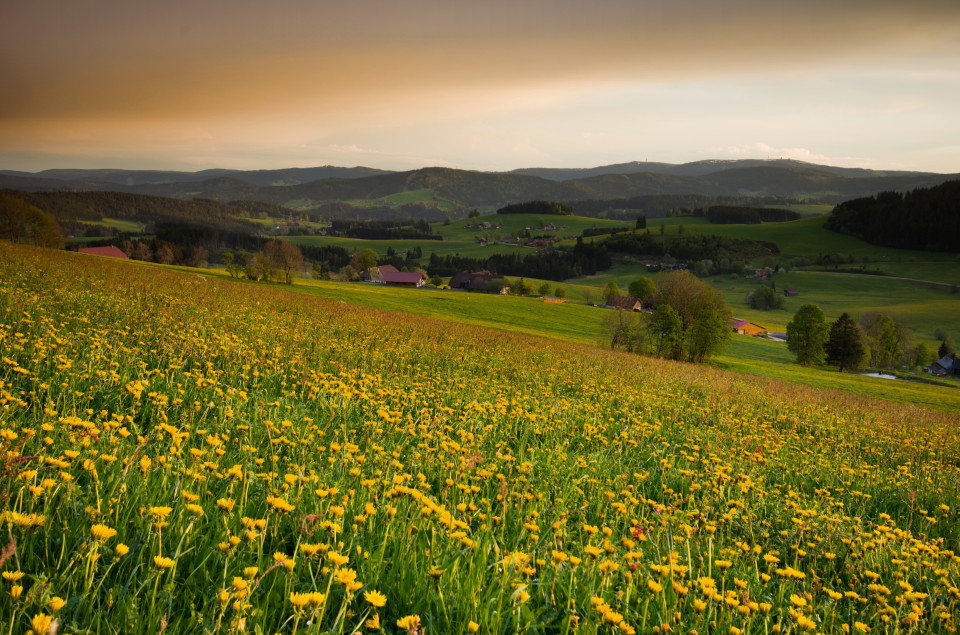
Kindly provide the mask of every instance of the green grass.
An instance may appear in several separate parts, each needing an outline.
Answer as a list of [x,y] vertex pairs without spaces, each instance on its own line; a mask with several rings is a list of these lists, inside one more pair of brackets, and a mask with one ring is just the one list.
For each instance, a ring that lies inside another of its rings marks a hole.
[[[472,240],[476,237],[488,234],[492,236],[497,232],[504,237],[516,234],[529,226],[531,235],[544,235],[555,237],[578,236],[587,228],[618,227],[632,227],[633,223],[575,216],[563,216],[528,214],[492,214],[476,218],[453,221],[448,225],[441,223],[433,223],[434,229],[443,236],[445,240]],[[489,222],[493,225],[502,224],[500,229],[493,228],[482,230],[467,229],[467,224],[476,223]],[[540,228],[540,224],[545,225],[552,223],[556,226],[567,226],[565,230],[546,231]]]
[[726,370],[764,377],[825,390],[836,390],[949,411],[957,411],[960,407],[960,382],[952,386],[886,379],[839,372],[833,367],[806,367],[796,364],[785,344],[748,336],[735,336],[727,351],[710,364]]
[[[540,299],[436,290],[396,288],[365,284],[299,280],[291,289],[298,292],[395,312],[585,344],[597,344],[602,323],[612,312],[608,309],[588,306],[580,301],[563,304],[544,303]],[[735,336],[729,349],[713,362],[716,366],[750,375],[773,378],[816,388],[834,388],[857,394],[884,398],[903,403],[912,403],[943,409],[960,408],[960,389],[901,381],[893,381],[838,373],[832,368],[808,368],[798,365],[783,343],[744,336]],[[760,312],[734,307],[734,313],[739,317],[762,324],[772,331],[783,331],[795,308],[788,311]],[[572,300],[582,290],[579,286],[562,284]],[[921,338],[930,343],[932,338]],[[540,281],[533,281],[535,288]]]
[[144,224],[130,219],[122,218],[103,218],[98,221],[81,221],[82,224],[105,227],[132,234],[141,234],[146,229]]

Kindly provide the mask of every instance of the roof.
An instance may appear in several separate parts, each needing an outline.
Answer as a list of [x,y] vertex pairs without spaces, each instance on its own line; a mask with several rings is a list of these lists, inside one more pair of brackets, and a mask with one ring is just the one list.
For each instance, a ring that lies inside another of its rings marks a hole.
[[765,327],[762,326],[743,319],[732,318],[728,323],[734,330],[738,330],[747,326],[751,325],[765,331]]
[[606,303],[610,307],[621,309],[634,309],[639,302],[639,300],[630,296],[609,296]]
[[115,246],[108,246],[106,247],[86,247],[78,249],[78,253],[82,253],[100,256],[113,257],[126,259],[129,257],[121,250]]
[[383,265],[378,267],[381,274],[390,273],[394,273],[398,272],[398,268],[388,264]]
[[409,284],[416,284],[427,277],[422,272],[399,272],[395,271],[391,272],[383,272],[381,269],[381,273],[384,283]]

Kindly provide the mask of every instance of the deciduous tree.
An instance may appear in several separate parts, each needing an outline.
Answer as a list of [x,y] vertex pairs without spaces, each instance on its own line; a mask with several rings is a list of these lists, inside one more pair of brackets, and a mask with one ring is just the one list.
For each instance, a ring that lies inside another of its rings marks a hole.
[[800,307],[787,327],[787,348],[796,355],[797,362],[803,365],[822,364],[826,358],[825,345],[828,340],[830,332],[823,311],[816,304],[806,304]]

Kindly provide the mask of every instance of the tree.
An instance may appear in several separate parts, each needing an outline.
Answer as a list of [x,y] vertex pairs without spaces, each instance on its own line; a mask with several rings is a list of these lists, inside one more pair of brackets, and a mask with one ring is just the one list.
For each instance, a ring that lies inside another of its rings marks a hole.
[[543,282],[538,289],[538,294],[542,296],[548,296],[552,291],[552,285],[548,282]]
[[830,332],[823,311],[816,304],[806,304],[800,307],[786,328],[788,349],[796,355],[797,361],[801,365],[822,364],[825,359],[825,345],[828,340]]
[[209,251],[205,248],[199,245],[191,248],[187,255],[186,262],[187,265],[192,267],[201,268],[205,267],[208,263]]
[[268,241],[264,246],[264,252],[270,263],[271,269],[276,272],[279,281],[289,284],[293,283],[293,272],[302,268],[304,261],[302,253],[298,247],[292,243],[285,241]]
[[659,304],[654,311],[649,323],[649,327],[654,339],[653,348],[655,354],[662,357],[678,358],[680,345],[682,338],[682,323],[679,316],[673,308],[666,304]]
[[651,278],[644,276],[630,283],[628,290],[630,296],[643,300],[656,294],[657,290],[656,285]]
[[747,295],[746,302],[753,308],[759,310],[764,310],[779,309],[783,308],[784,300],[783,296],[775,292],[772,288],[765,285],[760,285]]
[[869,347],[869,362],[871,366],[879,368],[890,368],[907,359],[909,346],[907,330],[902,321],[888,315],[877,313],[871,313],[864,316],[861,320],[861,325],[866,335],[867,343]]
[[565,289],[562,287],[558,286],[555,290],[554,292],[554,296],[561,299],[565,297],[566,293]]
[[856,367],[863,359],[865,352],[864,334],[861,328],[847,313],[843,313],[831,326],[826,349],[828,364],[839,366],[839,372],[843,372],[844,368]]
[[531,295],[533,292],[532,284],[527,281],[522,277],[513,281],[509,284],[510,290],[510,294],[519,296],[526,295]]
[[604,286],[602,290],[602,296],[606,302],[611,297],[621,296],[619,287],[617,286],[615,282],[611,281]]
[[661,282],[659,303],[667,305],[676,312],[681,324],[681,339],[671,355],[673,359],[697,362],[702,362],[712,355],[723,351],[732,339],[732,331],[729,327],[730,312],[723,298],[705,283],[686,271],[670,272]]
[[435,274],[430,278],[429,283],[434,286],[437,287],[441,286],[443,284],[442,277],[438,275]]
[[956,346],[952,337],[945,335],[937,351],[938,359],[952,355],[956,353]]
[[368,269],[377,265],[378,259],[376,252],[368,248],[366,248],[353,254],[350,263],[354,270],[358,272]]
[[640,215],[637,217],[635,229],[646,229],[647,224],[647,220],[645,215]]

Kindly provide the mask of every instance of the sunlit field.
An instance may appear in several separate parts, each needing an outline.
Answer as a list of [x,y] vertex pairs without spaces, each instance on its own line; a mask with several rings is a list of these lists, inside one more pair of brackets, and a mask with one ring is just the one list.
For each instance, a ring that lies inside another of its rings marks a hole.
[[0,243],[0,444],[2,448],[0,624],[5,632],[111,633],[806,633],[950,633],[960,612],[960,446],[955,415],[694,366],[619,354],[585,345],[383,312],[336,301],[188,273]]

